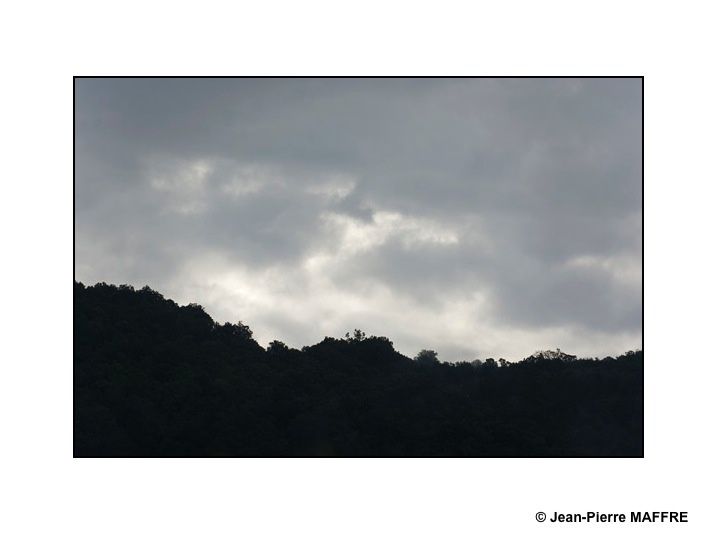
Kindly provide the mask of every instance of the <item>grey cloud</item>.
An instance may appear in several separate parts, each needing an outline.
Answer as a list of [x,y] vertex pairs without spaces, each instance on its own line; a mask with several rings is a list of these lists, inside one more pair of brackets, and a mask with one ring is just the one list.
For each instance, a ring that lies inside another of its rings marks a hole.
[[[204,304],[213,316],[247,320],[260,334],[307,345],[321,330],[338,335],[354,327],[376,326],[412,354],[423,347],[436,348],[446,360],[468,359],[466,351],[515,358],[548,344],[598,356],[640,344],[641,85],[635,79],[79,79],[76,83],[76,275],[79,280],[123,282],[150,286]],[[241,278],[255,285],[247,290],[236,284]]]

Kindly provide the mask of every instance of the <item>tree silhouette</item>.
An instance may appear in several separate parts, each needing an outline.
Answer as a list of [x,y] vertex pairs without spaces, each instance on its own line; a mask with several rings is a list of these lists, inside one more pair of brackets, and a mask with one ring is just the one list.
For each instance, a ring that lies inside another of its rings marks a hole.
[[418,364],[423,365],[433,365],[439,363],[438,357],[438,353],[436,351],[432,350],[423,349],[413,358]]
[[197,303],[182,307],[151,289],[99,284],[89,287],[74,283],[74,454],[78,456],[641,456],[643,452],[643,351],[630,351],[616,358],[580,359],[560,351],[539,352],[515,364],[504,359],[441,364],[435,351],[423,349],[413,360],[397,352],[389,339],[357,330],[341,339],[329,338],[298,351],[277,340],[262,349],[246,324],[215,323]]

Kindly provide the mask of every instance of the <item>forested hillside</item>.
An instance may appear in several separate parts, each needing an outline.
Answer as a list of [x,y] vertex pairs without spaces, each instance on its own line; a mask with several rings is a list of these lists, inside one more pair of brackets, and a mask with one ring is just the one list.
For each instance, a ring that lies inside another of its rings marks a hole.
[[215,323],[199,305],[179,306],[153,290],[101,284],[90,287],[74,283],[74,452],[76,456],[641,456],[643,452],[643,351],[629,352],[617,358],[580,359],[557,352],[539,353],[517,363],[489,360],[453,364],[438,362],[433,351],[424,351],[413,360],[395,351],[391,340],[357,332],[342,339],[329,338],[298,351],[274,341],[266,350],[255,341],[248,326]]

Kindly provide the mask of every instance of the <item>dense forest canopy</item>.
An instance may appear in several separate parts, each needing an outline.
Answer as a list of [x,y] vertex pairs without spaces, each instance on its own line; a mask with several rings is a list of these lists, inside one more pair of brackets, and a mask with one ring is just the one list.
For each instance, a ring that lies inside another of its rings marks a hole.
[[246,324],[215,323],[199,304],[180,306],[151,289],[99,284],[90,287],[74,282],[74,452],[76,456],[642,456],[643,450],[643,351],[631,351],[616,358],[582,359],[557,351],[541,351],[519,362],[490,359],[444,364],[433,350],[421,350],[413,360],[399,353],[387,337],[367,336],[358,329],[341,339],[326,337],[322,342],[296,350],[277,340],[261,348]]

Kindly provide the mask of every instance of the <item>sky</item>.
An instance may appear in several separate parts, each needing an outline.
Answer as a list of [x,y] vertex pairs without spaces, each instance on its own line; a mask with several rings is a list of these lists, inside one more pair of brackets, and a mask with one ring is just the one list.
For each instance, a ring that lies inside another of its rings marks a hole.
[[400,352],[412,357],[423,348],[437,350],[442,361],[467,361],[489,357],[519,360],[539,350],[556,349],[583,356],[603,356],[641,347],[642,307],[642,92],[640,79],[75,79],[75,280],[149,286],[179,303],[199,302],[216,321],[245,322],[263,347],[274,338],[298,348],[360,328],[369,335],[388,336]]

